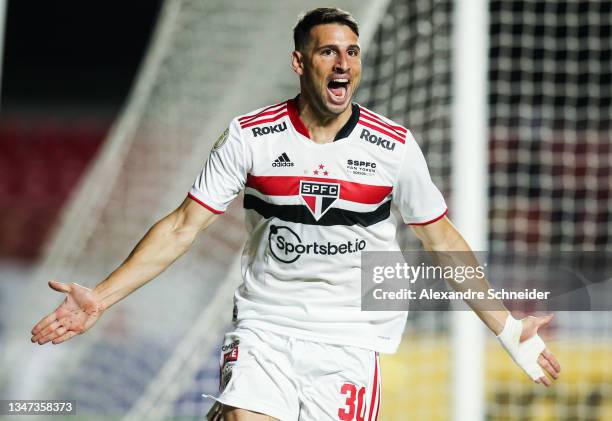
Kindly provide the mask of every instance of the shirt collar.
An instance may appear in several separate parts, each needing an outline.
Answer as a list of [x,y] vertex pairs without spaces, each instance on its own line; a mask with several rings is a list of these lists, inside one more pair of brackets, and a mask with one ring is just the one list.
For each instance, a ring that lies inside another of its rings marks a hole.
[[[299,116],[299,113],[297,103],[299,97],[299,93],[295,98],[289,100],[287,103],[288,114],[292,124],[297,131],[306,137],[310,139],[311,137],[309,132]],[[351,133],[357,124],[359,119],[360,113],[359,106],[355,103],[351,103],[352,112],[350,117],[345,124],[336,134],[334,141],[348,137]]]

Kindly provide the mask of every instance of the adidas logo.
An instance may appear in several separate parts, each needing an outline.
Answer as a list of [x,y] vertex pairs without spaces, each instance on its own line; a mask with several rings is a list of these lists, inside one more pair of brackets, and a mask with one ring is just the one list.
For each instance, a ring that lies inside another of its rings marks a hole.
[[272,167],[293,167],[295,163],[293,163],[285,152],[284,152],[272,163]]

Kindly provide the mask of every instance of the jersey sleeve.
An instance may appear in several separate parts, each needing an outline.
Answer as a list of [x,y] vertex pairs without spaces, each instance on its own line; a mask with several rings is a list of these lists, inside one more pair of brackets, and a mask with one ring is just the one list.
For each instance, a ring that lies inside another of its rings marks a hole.
[[188,196],[213,212],[219,214],[224,213],[231,202],[244,187],[249,168],[248,162],[247,149],[242,139],[237,121],[233,120],[228,129],[220,135],[215,143],[203,168],[193,183]]
[[405,147],[405,154],[399,168],[397,181],[393,193],[393,201],[398,208],[405,223],[415,225],[423,225],[434,222],[444,216],[447,212],[447,206],[441,193],[432,181],[425,159],[412,134],[408,131]]

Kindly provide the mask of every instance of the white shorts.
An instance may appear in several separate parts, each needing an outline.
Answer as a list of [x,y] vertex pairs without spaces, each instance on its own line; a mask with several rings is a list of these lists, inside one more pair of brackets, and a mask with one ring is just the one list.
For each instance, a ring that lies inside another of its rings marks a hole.
[[223,404],[265,414],[283,421],[376,421],[380,402],[381,380],[378,353],[367,349],[308,341],[265,331],[240,328],[226,335],[221,353],[220,396],[214,399]]

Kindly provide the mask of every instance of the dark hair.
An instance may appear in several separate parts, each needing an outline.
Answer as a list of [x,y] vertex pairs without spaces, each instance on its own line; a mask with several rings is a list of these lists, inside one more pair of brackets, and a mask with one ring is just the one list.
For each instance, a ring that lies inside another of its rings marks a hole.
[[351,14],[338,8],[317,8],[307,12],[299,17],[298,21],[293,31],[294,42],[296,50],[301,50],[308,44],[310,36],[311,29],[317,25],[335,23],[348,26],[358,37],[359,35],[358,23]]

